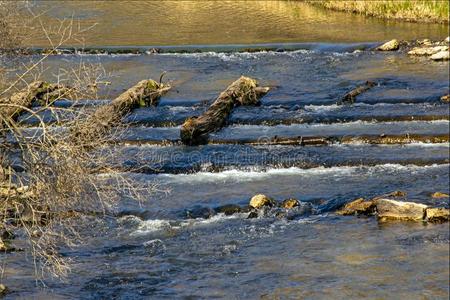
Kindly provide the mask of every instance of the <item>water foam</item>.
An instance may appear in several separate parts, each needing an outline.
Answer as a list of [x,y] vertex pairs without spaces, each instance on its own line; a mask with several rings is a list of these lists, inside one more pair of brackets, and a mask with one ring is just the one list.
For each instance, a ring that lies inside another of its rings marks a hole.
[[277,176],[328,176],[332,175],[334,176],[353,175],[360,172],[371,173],[377,173],[383,171],[395,172],[396,171],[410,171],[425,170],[431,168],[438,168],[444,166],[450,166],[447,164],[434,164],[426,166],[420,166],[411,164],[407,165],[395,164],[381,164],[383,165],[369,166],[350,166],[320,167],[305,169],[296,167],[284,168],[271,168],[264,171],[248,171],[233,169],[220,172],[200,172],[189,174],[163,174],[155,175],[156,177],[179,183],[214,182],[221,181],[230,181],[249,182]]

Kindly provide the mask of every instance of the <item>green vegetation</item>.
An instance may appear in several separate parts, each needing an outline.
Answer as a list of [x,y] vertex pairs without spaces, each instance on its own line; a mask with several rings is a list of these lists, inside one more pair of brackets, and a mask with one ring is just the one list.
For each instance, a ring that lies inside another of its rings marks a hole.
[[346,1],[338,1],[325,0],[321,1],[306,1],[314,5],[334,10],[351,12],[369,16],[379,17],[389,19],[399,19],[408,21],[419,22],[448,23],[449,21],[449,2],[446,0],[391,0],[369,1],[356,0]]

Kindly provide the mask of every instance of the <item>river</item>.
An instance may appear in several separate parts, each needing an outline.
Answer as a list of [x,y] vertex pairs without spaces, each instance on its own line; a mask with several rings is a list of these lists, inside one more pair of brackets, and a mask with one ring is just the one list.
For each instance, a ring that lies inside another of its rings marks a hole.
[[[321,136],[337,138],[413,134],[425,136],[449,135],[448,105],[438,101],[448,90],[449,62],[432,62],[424,58],[412,58],[398,52],[386,53],[371,51],[371,47],[387,39],[444,38],[449,34],[445,26],[386,21],[321,10],[295,1],[141,1],[70,2],[34,1],[35,9],[49,10],[47,24],[72,15],[86,26],[98,23],[86,36],[85,46],[101,49],[141,49],[143,53],[111,54],[69,54],[50,56],[45,63],[44,76],[50,79],[81,62],[102,65],[112,84],[99,102],[87,98],[83,103],[91,107],[104,103],[145,77],[157,79],[163,71],[174,87],[155,108],[139,108],[127,117],[128,129],[118,138],[116,161],[110,163],[136,182],[157,182],[162,192],[149,193],[142,205],[125,199],[116,208],[118,217],[99,220],[86,231],[88,236],[82,246],[61,251],[75,262],[67,283],[49,279],[47,289],[36,288],[29,265],[19,254],[7,254],[6,282],[12,292],[5,298],[64,299],[338,299],[448,299],[449,224],[395,223],[378,223],[375,218],[337,216],[333,213],[343,204],[360,197],[368,198],[396,190],[406,191],[410,201],[448,207],[448,198],[434,199],[430,196],[434,191],[449,193],[449,144],[426,142],[405,144],[377,145],[358,142],[313,146],[252,144],[247,141],[262,141],[276,137]],[[187,117],[201,114],[213,98],[242,74],[259,79],[261,84],[274,87],[258,107],[238,107],[225,128],[211,135],[212,144],[191,147],[179,145],[179,127]],[[246,214],[202,218],[204,212],[226,204],[246,205],[256,193],[263,193],[280,200],[295,197],[304,203],[291,218],[280,218],[273,215],[248,220]],[[350,89],[368,79],[378,84],[350,106],[335,105],[338,98]],[[276,49],[287,48],[291,51],[244,51],[256,44],[267,44]],[[166,53],[145,53],[154,46],[167,46]],[[38,121],[25,115],[28,130],[32,132]],[[40,112],[47,122],[56,122],[54,112]],[[36,38],[31,45],[44,46],[43,39]],[[59,101],[56,106],[67,107],[68,101]]]

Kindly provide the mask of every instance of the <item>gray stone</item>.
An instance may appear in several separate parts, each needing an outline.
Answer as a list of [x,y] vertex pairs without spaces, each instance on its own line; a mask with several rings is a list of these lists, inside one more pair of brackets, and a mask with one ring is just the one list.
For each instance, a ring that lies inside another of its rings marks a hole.
[[410,202],[397,201],[389,199],[377,199],[375,202],[377,214],[380,221],[394,220],[415,221],[420,221],[424,219],[426,206],[427,205]]

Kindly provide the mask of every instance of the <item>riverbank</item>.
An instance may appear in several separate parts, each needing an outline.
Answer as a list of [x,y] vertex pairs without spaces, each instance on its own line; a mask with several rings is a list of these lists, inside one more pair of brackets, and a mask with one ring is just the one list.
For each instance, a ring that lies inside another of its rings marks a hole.
[[418,1],[410,0],[394,1],[390,0],[380,1],[340,1],[327,0],[323,1],[306,1],[313,5],[332,10],[350,12],[363,15],[387,19],[401,20],[413,22],[434,23],[448,24],[449,20],[448,16],[449,10],[449,3],[446,1]]

